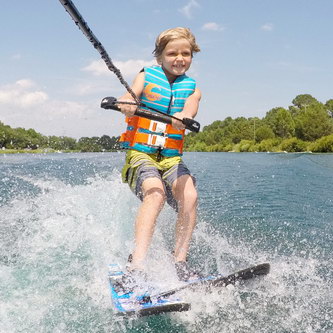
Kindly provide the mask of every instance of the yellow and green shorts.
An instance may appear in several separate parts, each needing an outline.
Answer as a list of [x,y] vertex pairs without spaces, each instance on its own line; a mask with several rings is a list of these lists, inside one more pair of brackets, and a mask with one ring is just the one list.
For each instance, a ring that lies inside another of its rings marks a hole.
[[143,200],[142,183],[148,178],[159,178],[163,184],[168,204],[177,211],[177,203],[172,194],[172,185],[175,180],[181,176],[186,175],[190,175],[195,183],[195,179],[191,174],[189,170],[182,160],[180,156],[170,157],[162,157],[158,158],[157,154],[149,154],[133,150],[129,150],[126,155],[126,161],[122,171],[122,178],[123,182],[128,184],[133,192],[141,201]]

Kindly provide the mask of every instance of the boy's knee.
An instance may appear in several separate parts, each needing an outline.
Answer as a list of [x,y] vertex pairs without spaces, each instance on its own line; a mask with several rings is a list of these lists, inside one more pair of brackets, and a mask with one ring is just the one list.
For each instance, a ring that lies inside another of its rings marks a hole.
[[181,209],[186,211],[190,211],[196,208],[198,199],[198,195],[196,190],[194,186],[193,188],[189,189],[186,190],[180,197],[178,201],[179,207]]
[[165,203],[166,199],[166,195],[163,189],[155,187],[156,188],[152,188],[146,191],[144,195],[144,200],[146,201],[148,200],[152,202],[153,203],[160,204],[160,205]]
[[185,202],[188,202],[194,205],[197,203],[198,199],[198,195],[197,191],[194,186],[193,188],[187,191],[185,195]]

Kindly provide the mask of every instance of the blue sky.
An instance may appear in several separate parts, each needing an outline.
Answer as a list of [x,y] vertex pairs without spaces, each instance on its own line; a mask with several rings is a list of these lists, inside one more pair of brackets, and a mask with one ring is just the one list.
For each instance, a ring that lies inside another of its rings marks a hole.
[[[193,64],[188,74],[196,79],[203,96],[197,120],[204,126],[227,117],[262,117],[271,109],[278,106],[287,107],[298,94],[308,93],[322,102],[333,98],[333,22],[332,18],[333,0],[130,0],[126,1],[96,0],[74,0],[75,4],[94,33],[104,46],[112,59],[129,83],[143,66],[154,63],[152,53],[156,36],[162,31],[171,27],[182,26],[189,27],[196,36],[201,52],[195,55]],[[119,135],[124,127],[124,118],[119,112],[103,110],[99,107],[101,99],[106,96],[120,96],[125,90],[114,75],[108,71],[97,52],[75,25],[58,0],[6,1],[2,0],[0,14],[0,121],[13,127],[33,128],[46,135],[64,135],[77,138],[84,136]]]

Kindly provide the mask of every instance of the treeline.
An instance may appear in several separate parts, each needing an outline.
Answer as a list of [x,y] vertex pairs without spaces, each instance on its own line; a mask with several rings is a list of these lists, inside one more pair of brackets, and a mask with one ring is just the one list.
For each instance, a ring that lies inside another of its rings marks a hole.
[[92,152],[113,151],[117,151],[119,147],[118,141],[119,137],[111,137],[107,135],[104,135],[100,137],[83,137],[78,140],[65,136],[45,136],[37,132],[33,129],[13,128],[0,122],[0,149],[31,150],[38,150],[71,151]]
[[280,151],[295,152],[302,152],[306,151],[319,152],[333,152],[333,99],[328,100],[325,104],[320,102],[309,94],[303,94],[295,97],[288,109],[281,107],[274,108],[267,112],[264,118],[249,118],[239,117],[235,119],[229,117],[222,121],[218,120],[209,125],[204,127],[202,132],[198,133],[191,133],[186,136],[185,145],[185,151],[220,152],[226,152],[230,151],[243,152],[276,152]]
[[[333,99],[328,100],[325,105],[307,93],[295,97],[288,109],[281,107],[274,108],[267,112],[264,118],[249,118],[239,117],[234,119],[229,117],[224,120],[218,120],[209,125],[204,127],[201,133],[189,133],[185,138],[184,151],[225,152],[231,151],[242,152],[276,152],[280,151],[295,152],[311,151],[316,152],[333,152]],[[83,137],[78,140],[64,136],[44,136],[33,129],[15,128],[5,125],[0,120],[0,149],[31,150],[42,150],[96,152],[120,150],[119,137],[112,137],[105,135],[98,137]]]

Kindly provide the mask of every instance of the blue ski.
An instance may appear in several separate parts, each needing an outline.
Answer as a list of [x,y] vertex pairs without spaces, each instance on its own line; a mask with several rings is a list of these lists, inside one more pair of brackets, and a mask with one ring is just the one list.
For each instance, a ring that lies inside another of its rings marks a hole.
[[190,281],[179,287],[166,291],[153,294],[148,290],[140,292],[124,292],[119,286],[121,280],[124,273],[117,264],[109,265],[109,279],[112,301],[117,314],[127,316],[144,316],[172,312],[188,311],[190,308],[190,304],[181,300],[176,294],[184,290],[189,289],[195,290],[204,288],[206,290],[223,287],[260,276],[267,275],[270,270],[270,264],[265,263],[247,268],[225,276],[220,275],[216,276],[209,276]]

